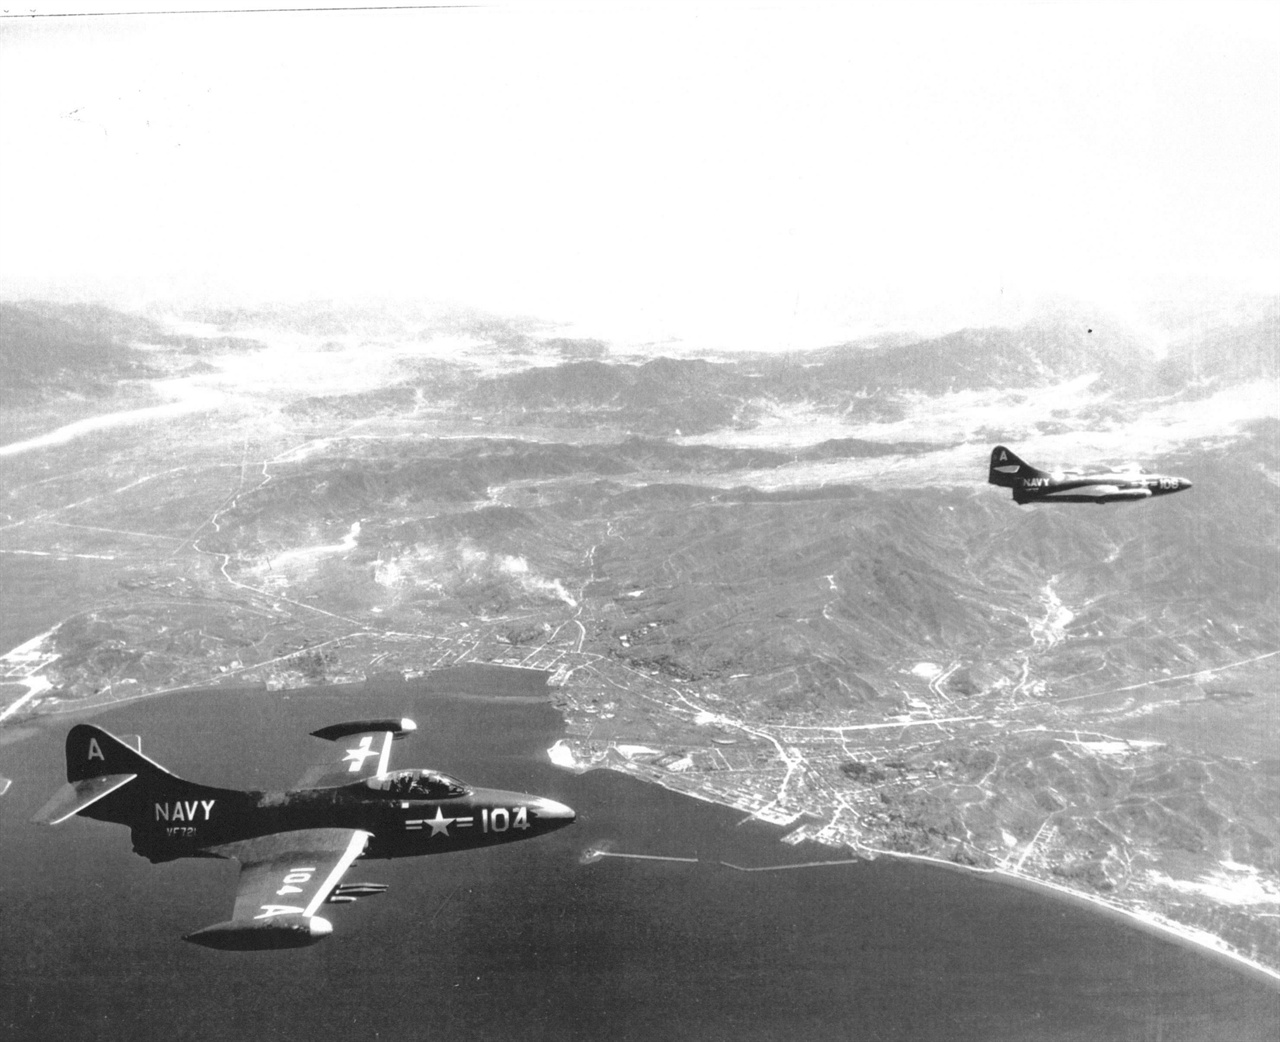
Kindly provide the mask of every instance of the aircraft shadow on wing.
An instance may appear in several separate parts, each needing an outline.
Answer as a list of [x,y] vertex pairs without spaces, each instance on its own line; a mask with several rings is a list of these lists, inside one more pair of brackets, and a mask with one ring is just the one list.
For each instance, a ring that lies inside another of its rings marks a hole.
[[1102,505],[1110,503],[1139,501],[1190,489],[1193,482],[1181,477],[1147,473],[1135,465],[1129,469],[1089,473],[1066,471],[1047,472],[1029,465],[1005,446],[999,445],[992,450],[988,475],[988,483],[1011,489],[1014,501],[1021,505],[1033,503],[1094,503]]
[[355,861],[436,854],[506,843],[549,833],[573,823],[576,813],[563,803],[522,793],[473,787],[434,771],[422,769],[387,770],[392,742],[417,729],[412,720],[356,720],[311,732],[338,745],[332,757],[308,770],[295,789],[283,792],[243,791],[206,786],[179,778],[116,736],[91,724],[77,724],[66,739],[67,782],[31,820],[53,826],[76,815],[129,826],[135,851],[155,863],[186,857],[233,858],[241,865],[232,918],[185,936],[192,943],[223,950],[253,950],[303,947],[321,940],[333,930],[330,922],[317,914],[323,904],[345,904],[386,890],[382,884],[341,882]]

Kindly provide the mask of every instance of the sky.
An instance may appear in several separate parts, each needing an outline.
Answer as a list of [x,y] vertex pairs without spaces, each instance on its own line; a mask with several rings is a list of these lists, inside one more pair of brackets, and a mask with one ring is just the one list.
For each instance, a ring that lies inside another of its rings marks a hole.
[[534,2],[431,9],[75,16],[78,6],[24,0],[27,10],[66,17],[0,19],[0,296],[55,294],[116,302],[423,298],[574,323],[587,330],[799,346],[850,331],[991,321],[1048,292],[1119,305],[1160,279],[1280,289],[1280,5],[1243,3],[554,4]]

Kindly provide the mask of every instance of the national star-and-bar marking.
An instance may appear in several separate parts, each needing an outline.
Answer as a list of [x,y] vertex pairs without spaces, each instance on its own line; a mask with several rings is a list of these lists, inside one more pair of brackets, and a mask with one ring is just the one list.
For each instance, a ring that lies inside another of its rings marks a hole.
[[[528,821],[528,807],[518,806],[510,809],[502,807],[482,810],[482,831],[500,833],[512,828],[523,831],[531,827]],[[446,818],[443,814],[442,808],[437,807],[435,818],[407,819],[404,824],[407,830],[420,830],[425,826],[430,826],[432,836],[441,834],[449,837],[448,826],[452,824],[459,828],[473,828],[475,820],[473,816],[452,818]]]
[[382,748],[376,751],[373,747],[373,735],[367,735],[362,738],[358,746],[348,749],[342,762],[350,762],[349,773],[358,773],[363,769],[365,760],[376,755],[380,759],[375,773],[379,775],[385,773],[389,755],[392,738],[391,732],[384,733]]
[[349,771],[355,773],[361,770],[367,757],[379,755],[372,748],[372,736],[365,736],[357,747],[348,750],[343,762],[351,761]]
[[420,830],[425,826],[431,827],[431,835],[449,835],[448,826],[455,823],[458,827],[472,827],[474,823],[474,817],[464,817],[452,818],[444,816],[442,808],[437,807],[435,817],[422,819],[406,819],[405,824],[406,830]]

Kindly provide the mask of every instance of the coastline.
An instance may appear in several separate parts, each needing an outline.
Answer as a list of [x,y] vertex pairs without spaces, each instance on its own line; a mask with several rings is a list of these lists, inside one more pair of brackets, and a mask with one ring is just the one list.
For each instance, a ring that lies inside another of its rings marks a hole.
[[41,651],[45,641],[57,631],[61,622],[0,655],[0,667],[6,671],[0,675],[0,684],[26,688],[27,692],[0,710],[0,724],[10,717],[16,715],[29,701],[53,688],[52,683],[39,672],[60,656],[55,652]]
[[[1216,935],[1177,923],[1155,912],[1131,909],[1058,884],[1001,868],[985,868],[965,865],[926,855],[913,854],[872,847],[853,847],[845,845],[828,849],[848,851],[854,856],[848,860],[833,860],[751,867],[715,862],[731,870],[746,872],[793,870],[809,867],[856,864],[858,860],[872,860],[884,857],[923,864],[959,873],[967,873],[995,884],[1017,886],[1109,917],[1157,938],[1210,957],[1216,961],[1280,992],[1280,972],[1247,956]],[[623,770],[609,763],[581,765],[573,761],[562,739],[548,749],[548,757],[555,766],[579,774],[594,770],[609,770],[668,789],[673,792],[755,816],[751,809],[720,801],[703,794],[668,785],[644,775]]]
[[998,884],[1017,886],[1039,892],[1114,918],[1156,937],[1214,957],[1220,962],[1280,991],[1280,972],[1254,960],[1235,949],[1215,935],[1176,923],[1154,912],[1142,912],[1125,908],[1097,897],[1050,882],[1000,868],[991,869],[964,865],[924,855],[910,854],[873,848],[866,848],[877,857],[886,857],[930,864],[952,871],[975,874]]
[[[1004,868],[986,868],[959,864],[939,858],[872,847],[832,846],[826,848],[850,852],[855,860],[885,857],[931,865],[955,872],[969,873],[997,884],[1014,885],[1106,915],[1160,939],[1186,947],[1280,991],[1280,972],[1247,956],[1216,935],[1174,922],[1156,912],[1124,907],[1097,896]],[[550,762],[558,768],[579,774],[592,770],[611,770],[714,805],[760,817],[751,808],[734,805],[707,794],[664,784],[659,780],[629,771],[610,763],[579,764],[561,737],[546,751]],[[224,693],[236,687],[258,690],[258,684],[238,685],[199,685],[133,693],[122,698],[92,698],[47,709],[37,715],[54,716],[105,711],[133,701],[173,694],[204,691]],[[533,676],[545,676],[545,672],[500,664],[470,663],[437,672],[451,673],[455,681],[465,677],[473,681],[491,680],[495,670],[531,675],[519,679],[526,682]],[[550,702],[549,694],[477,695],[465,681],[453,695],[472,701]],[[739,871],[771,871],[843,863],[838,860],[748,868],[721,862],[727,868]],[[44,633],[13,651],[27,651],[50,634]],[[27,701],[30,695],[9,706],[0,721]],[[405,677],[406,687],[421,684],[425,677]],[[362,686],[367,680],[354,685],[340,684],[329,685],[333,691],[349,686]],[[274,693],[262,685],[261,694]],[[428,690],[436,685],[427,680]]]
[[[418,1005],[399,1004],[378,1027],[384,1036],[409,1037],[426,1021],[468,1034],[480,1010],[502,1007],[502,1022],[481,1022],[482,1033],[511,1038],[528,1032],[528,1009],[548,1009],[544,1034],[585,1040],[617,1034],[619,1007],[636,1039],[725,1032],[744,1038],[848,1039],[871,1022],[884,1038],[1012,1039],[1121,1038],[1269,1038],[1280,998],[1273,988],[1185,949],[1033,893],[890,861],[796,873],[740,873],[716,862],[748,866],[852,858],[852,851],[776,843],[787,830],[743,818],[741,813],[612,773],[577,777],[556,770],[544,757],[565,726],[552,707],[513,704],[507,714],[470,702],[381,690],[369,701],[344,693],[272,698],[246,692],[225,700],[192,694],[132,704],[98,722],[125,735],[139,733],[164,765],[208,784],[280,788],[317,747],[303,723],[340,720],[355,706],[394,713],[406,696],[432,721],[395,753],[394,765],[422,762],[471,781],[546,792],[580,811],[575,829],[498,854],[357,863],[389,885],[390,903],[343,908],[323,958],[349,968],[334,994],[359,994],[420,963],[424,940],[458,960],[457,971],[429,975],[406,992]],[[178,941],[182,928],[212,920],[231,900],[236,866],[197,860],[153,868],[130,851],[126,833],[91,821],[63,832],[21,825],[61,779],[65,717],[51,720],[9,760],[20,782],[0,801],[17,841],[5,864],[5,886],[31,904],[29,914],[15,914],[13,945],[36,952],[19,983],[39,1018],[28,1033],[51,1037],[100,1033],[103,1009],[121,1009],[112,1039],[163,1029],[170,1037],[201,1036],[202,1025],[227,1016],[219,991],[201,987],[210,958]],[[285,1027],[313,990],[304,981],[281,1003],[278,980],[262,980],[258,959],[220,961],[253,1007],[232,1030],[252,1035],[262,1007],[277,1002]],[[702,864],[604,859],[594,867],[579,864],[583,851],[594,847],[705,859]],[[86,931],[135,958],[115,977],[83,942]],[[69,966],[87,983],[70,1001],[57,985]],[[570,994],[582,988],[584,1002],[542,1004],[547,994]],[[323,1010],[293,1038],[326,1033]],[[186,1004],[150,1003],[155,994],[187,994]]]

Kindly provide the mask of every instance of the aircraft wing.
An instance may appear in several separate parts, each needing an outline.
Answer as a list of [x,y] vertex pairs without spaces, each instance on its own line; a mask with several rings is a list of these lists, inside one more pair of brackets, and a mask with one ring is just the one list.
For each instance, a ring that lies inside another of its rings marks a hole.
[[1047,500],[1056,498],[1080,500],[1093,499],[1102,502],[1127,499],[1144,499],[1151,496],[1151,491],[1144,487],[1121,488],[1118,484],[1104,483],[1058,488],[1051,488],[1036,498]]
[[1150,490],[1143,487],[1126,488],[1122,489],[1117,485],[1109,484],[1100,484],[1094,486],[1075,490],[1077,494],[1083,494],[1109,500],[1122,499],[1143,499],[1151,496]]
[[339,785],[386,773],[388,769],[391,743],[416,730],[416,724],[408,718],[365,720],[336,724],[311,732],[317,737],[333,742],[336,746],[330,755],[307,770],[297,784],[297,788],[306,788]]
[[242,862],[232,919],[189,934],[185,939],[206,947],[228,950],[254,950],[301,947],[315,943],[332,932],[331,923],[315,914],[362,852],[371,833],[359,829],[319,828],[271,834],[208,848],[210,853]]

